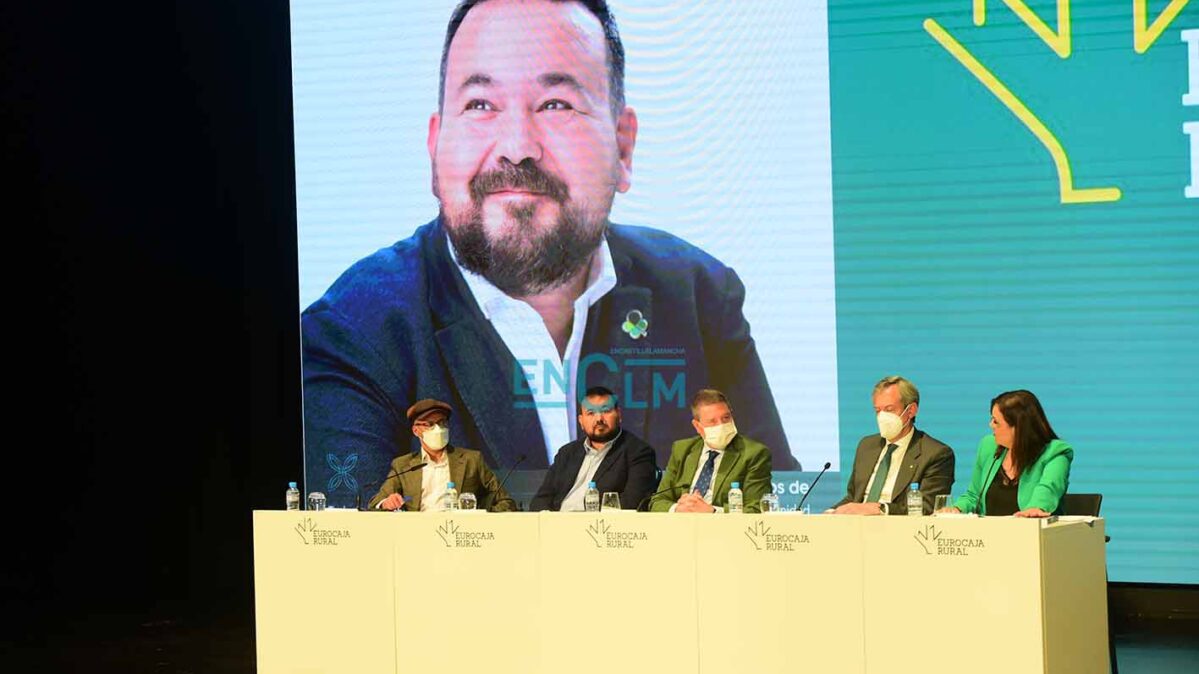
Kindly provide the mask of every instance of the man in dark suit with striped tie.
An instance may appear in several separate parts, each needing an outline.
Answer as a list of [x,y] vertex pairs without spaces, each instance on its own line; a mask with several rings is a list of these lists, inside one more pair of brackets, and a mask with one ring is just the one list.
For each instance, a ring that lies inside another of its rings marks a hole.
[[880,432],[863,437],[858,445],[845,496],[832,509],[837,514],[877,515],[882,514],[907,514],[905,493],[912,482],[918,483],[923,495],[925,513],[931,513],[934,496],[949,493],[953,485],[955,460],[952,448],[914,427],[919,405],[919,391],[909,380],[898,376],[889,376],[875,384],[872,397]]

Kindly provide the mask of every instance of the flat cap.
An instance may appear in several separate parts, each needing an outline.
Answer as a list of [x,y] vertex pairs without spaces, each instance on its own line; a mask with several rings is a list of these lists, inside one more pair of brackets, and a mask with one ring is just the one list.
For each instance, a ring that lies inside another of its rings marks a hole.
[[447,417],[452,416],[453,410],[449,404],[433,399],[422,399],[408,408],[406,415],[410,422],[415,422],[425,416],[433,412],[439,411],[444,413]]

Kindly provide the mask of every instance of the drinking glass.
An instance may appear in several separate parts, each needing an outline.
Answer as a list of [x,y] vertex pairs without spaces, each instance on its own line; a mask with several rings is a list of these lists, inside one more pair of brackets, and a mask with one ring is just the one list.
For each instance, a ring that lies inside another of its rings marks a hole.
[[778,496],[773,493],[765,493],[760,500],[760,511],[763,513],[778,512],[780,509]]
[[621,508],[619,493],[615,492],[604,492],[601,501],[601,511],[612,510],[620,510]]
[[321,492],[311,492],[308,496],[308,509],[311,511],[323,511],[326,507],[326,496]]
[[935,514],[946,508],[950,507],[953,502],[949,494],[943,494],[934,496],[934,502],[933,513]]
[[459,510],[475,510],[477,507],[477,500],[475,495],[470,492],[462,492],[459,497]]

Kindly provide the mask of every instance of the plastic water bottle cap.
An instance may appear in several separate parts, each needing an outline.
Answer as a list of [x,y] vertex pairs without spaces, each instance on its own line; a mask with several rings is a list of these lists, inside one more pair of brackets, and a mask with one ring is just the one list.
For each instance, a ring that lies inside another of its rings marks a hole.
[[732,488],[735,489],[739,489],[740,487],[740,483],[738,482],[733,482],[732,484]]
[[451,481],[447,483],[447,488],[451,489],[456,487],[456,484],[453,482]]
[[918,488],[918,483],[913,482],[910,486],[910,489],[914,491],[919,489]]
[[296,489],[297,487],[297,483],[293,481],[292,481],[288,483],[290,489]]
[[589,481],[588,486],[590,488],[595,488],[596,486],[596,482],[594,481]]

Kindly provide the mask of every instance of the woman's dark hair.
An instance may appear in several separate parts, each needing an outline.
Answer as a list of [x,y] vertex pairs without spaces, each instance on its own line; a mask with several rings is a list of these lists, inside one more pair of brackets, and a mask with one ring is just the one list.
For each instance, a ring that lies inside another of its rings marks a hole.
[[[1009,448],[1012,454],[1013,462],[1017,475],[1039,458],[1050,441],[1058,437],[1051,426],[1040,403],[1034,394],[1026,390],[1003,392],[990,401],[992,408],[997,408],[1007,424],[1014,428],[1013,446]],[[1002,449],[997,447],[997,456]]]

